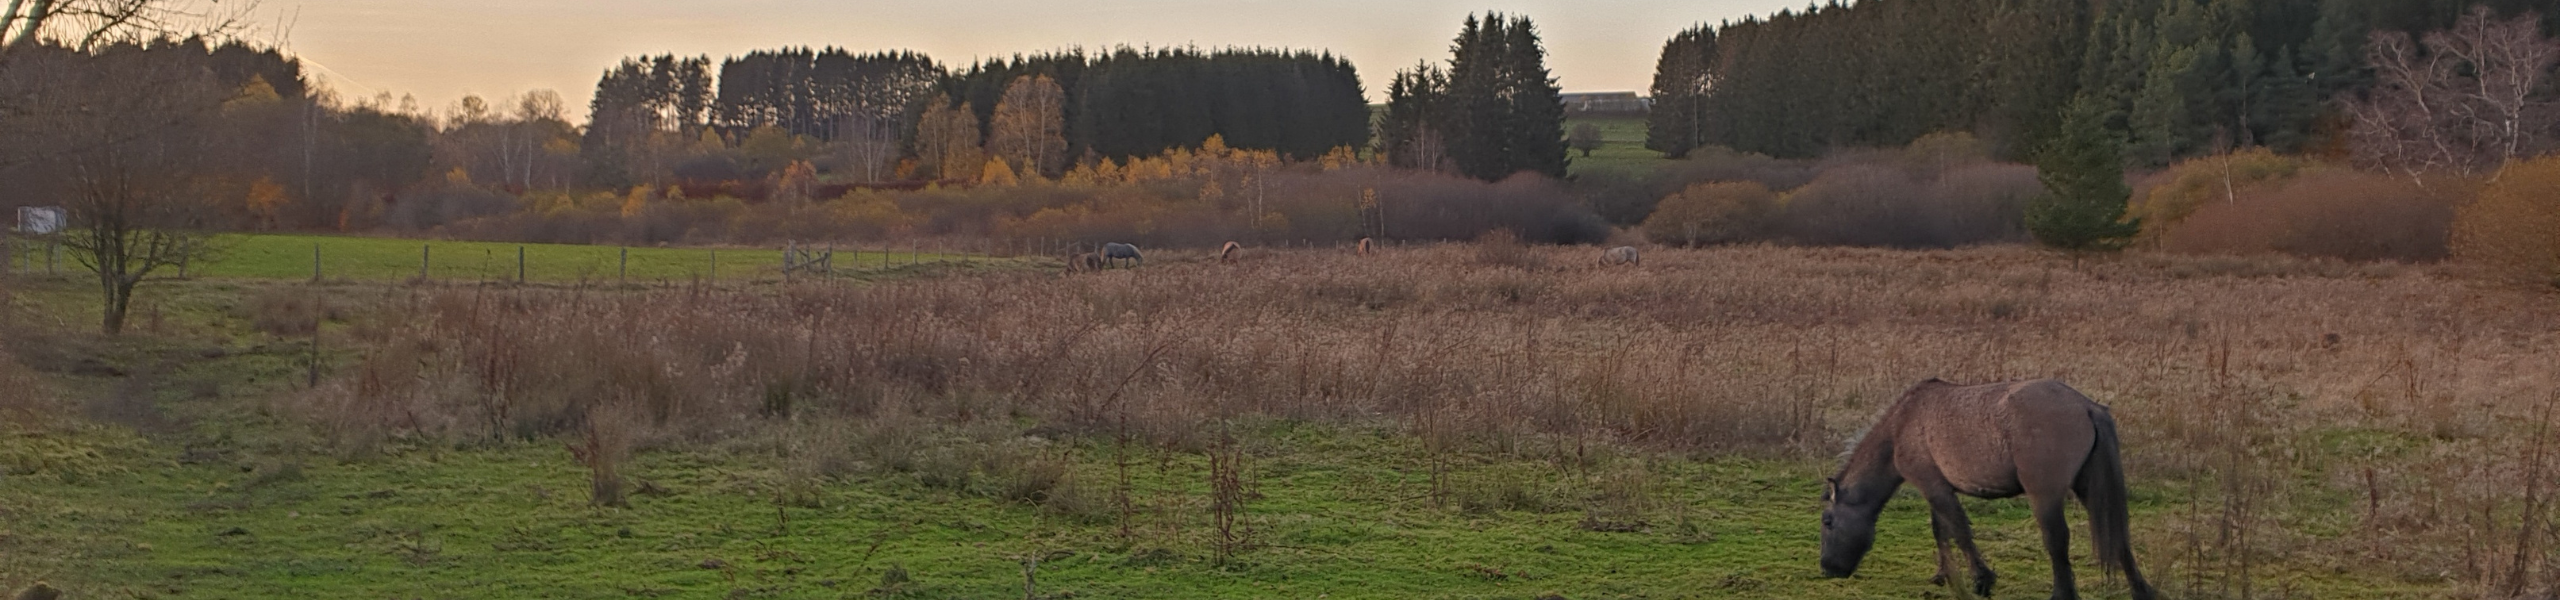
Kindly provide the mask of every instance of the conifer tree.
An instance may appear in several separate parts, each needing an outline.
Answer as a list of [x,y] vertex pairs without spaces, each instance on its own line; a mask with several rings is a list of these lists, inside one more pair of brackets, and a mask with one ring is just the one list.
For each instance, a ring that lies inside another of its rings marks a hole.
[[1648,115],[1646,148],[1659,152],[1670,158],[1683,158],[1690,151],[1706,143],[1706,117],[1704,105],[1716,82],[1713,66],[1717,51],[1716,31],[1702,24],[1682,31],[1665,44],[1657,63],[1657,70],[1650,89],[1653,101]]
[[2084,95],[2073,102],[2056,137],[2037,154],[2037,165],[2047,193],[2028,204],[2024,221],[2031,235],[2044,245],[2075,252],[2119,249],[2139,231],[2139,222],[2123,220],[2131,192],[2124,180],[2124,166],[2120,151],[2124,137],[2109,126],[2110,103]]

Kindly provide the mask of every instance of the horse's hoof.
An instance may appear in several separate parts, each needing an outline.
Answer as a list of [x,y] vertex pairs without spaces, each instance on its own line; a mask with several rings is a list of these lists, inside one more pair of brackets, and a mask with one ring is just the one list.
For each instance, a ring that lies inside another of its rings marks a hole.
[[1975,573],[1975,595],[1983,597],[1990,597],[1997,578],[1995,573],[1988,570],[1982,570]]
[[1941,572],[1933,575],[1929,582],[1933,586],[1941,586],[1946,584],[1948,577],[1946,573]]

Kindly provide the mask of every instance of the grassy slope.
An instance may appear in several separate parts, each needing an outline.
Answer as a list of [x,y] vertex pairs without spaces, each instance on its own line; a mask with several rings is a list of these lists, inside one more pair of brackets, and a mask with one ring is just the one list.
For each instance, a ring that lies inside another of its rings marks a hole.
[[1633,170],[1645,168],[1656,162],[1665,160],[1660,153],[1644,148],[1647,124],[1641,117],[1593,117],[1568,119],[1565,130],[1569,132],[1577,125],[1585,122],[1600,125],[1604,145],[1585,158],[1579,150],[1570,151],[1570,173],[1578,174],[1599,170]]
[[[925,485],[912,475],[860,476],[823,485],[811,506],[775,508],[780,468],[758,439],[643,452],[629,472],[669,491],[636,497],[630,509],[588,509],[584,475],[554,441],[461,449],[414,446],[343,462],[316,448],[309,432],[276,416],[267,399],[291,393],[301,346],[250,331],[231,307],[266,283],[196,282],[161,286],[169,309],[163,330],[81,350],[129,367],[171,365],[146,380],[170,427],[68,426],[5,429],[0,443],[0,589],[47,578],[93,597],[608,597],[643,596],[846,597],[872,589],[894,564],[913,577],[892,596],[988,598],[1021,594],[1021,556],[1043,556],[1040,590],[1086,597],[1524,598],[1555,591],[1572,598],[1851,598],[1932,596],[1926,514],[1908,493],[1887,512],[1877,550],[1857,579],[1820,580],[1813,567],[1815,494],[1825,463],[1661,457],[1649,461],[1657,498],[1688,511],[1701,536],[1659,517],[1646,533],[1581,531],[1578,508],[1472,511],[1426,502],[1425,469],[1408,439],[1376,430],[1267,426],[1251,461],[1258,492],[1247,517],[1263,546],[1229,565],[1214,564],[1204,526],[1205,461],[1188,453],[1144,462],[1134,473],[1141,502],[1167,511],[1125,541],[1110,523],[1053,516],[1027,504]],[[2044,566],[2024,510],[2014,501],[1973,502],[1982,545],[2003,573],[2002,597],[2044,595]],[[1478,456],[1451,475],[1462,487],[1535,472],[1568,495],[1590,484],[1542,462]],[[77,325],[84,291],[67,278],[18,288],[17,302],[34,306],[38,320]],[[2325,596],[2411,596],[2423,592],[2346,573],[2294,573],[2297,590]],[[1108,481],[1103,448],[1067,449],[1083,479]],[[72,398],[115,398],[115,379],[65,377]],[[2136,520],[2165,509],[2168,490],[2138,490]],[[399,294],[397,287],[331,286],[329,294]],[[2083,586],[2103,597],[2121,597],[2091,572]]]

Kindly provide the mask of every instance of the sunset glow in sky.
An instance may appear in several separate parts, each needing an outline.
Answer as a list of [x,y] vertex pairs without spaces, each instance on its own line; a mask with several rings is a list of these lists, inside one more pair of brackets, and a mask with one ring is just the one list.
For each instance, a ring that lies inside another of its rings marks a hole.
[[919,50],[949,67],[982,58],[1073,47],[1096,49],[1118,46],[1279,47],[1328,50],[1353,60],[1374,100],[1393,72],[1422,60],[1445,61],[1450,40],[1467,13],[1491,10],[1527,15],[1537,23],[1549,52],[1549,66],[1566,91],[1621,91],[1645,89],[1662,43],[1681,28],[1804,5],[1799,0],[1497,0],[1480,2],[1348,0],[938,0],[761,0],[676,2],[669,0],[267,0],[268,37],[306,59],[306,71],[345,98],[411,94],[426,108],[441,110],[469,93],[494,100],[537,88],[559,91],[580,117],[599,74],[625,56],[668,53],[721,57],[786,46],[841,47],[858,52],[894,49]]

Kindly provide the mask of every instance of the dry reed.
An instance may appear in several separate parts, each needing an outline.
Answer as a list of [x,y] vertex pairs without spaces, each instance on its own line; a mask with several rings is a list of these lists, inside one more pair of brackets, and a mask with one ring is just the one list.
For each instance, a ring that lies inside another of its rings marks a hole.
[[[2057,376],[2115,408],[2135,484],[2185,506],[2137,521],[2137,540],[2174,591],[2242,596],[2267,587],[2255,565],[2387,565],[2401,576],[2532,592],[2553,589],[2550,493],[2524,476],[2549,472],[2535,424],[2560,372],[2560,316],[2547,293],[2464,280],[2445,268],[2263,258],[2140,255],[2081,264],[2014,247],[1925,252],[1764,246],[1654,251],[1644,270],[1589,268],[1586,248],[1441,245],[1363,259],[1340,251],[1276,251],[1244,264],[1178,263],[1071,278],[1025,273],[873,284],[596,295],[544,290],[428,292],[417,298],[410,325],[386,331],[360,367],[309,397],[313,411],[357,443],[407,436],[468,440],[564,434],[598,404],[628,406],[654,437],[697,440],[794,418],[852,418],[853,459],[959,487],[999,485],[1026,502],[1060,502],[1087,516],[1113,512],[1127,533],[1138,503],[1178,513],[1197,499],[1140,497],[1127,482],[1151,452],[1225,452],[1231,442],[1202,435],[1237,417],[1403,428],[1430,454],[1496,453],[1574,464],[1592,446],[1825,460],[1891,396],[1922,377],[1975,381]],[[1601,470],[1596,495],[1558,501],[1535,480],[1433,469],[1431,498],[1497,510],[1589,510],[1596,524],[1634,523],[1653,501],[1642,473]],[[1115,473],[1109,491],[1070,486],[1072,475],[1006,474],[932,436],[993,422],[983,441],[1023,433],[1006,424],[1038,423],[1040,433],[1111,439]],[[764,398],[777,384],[790,390],[790,410],[778,415]]]

